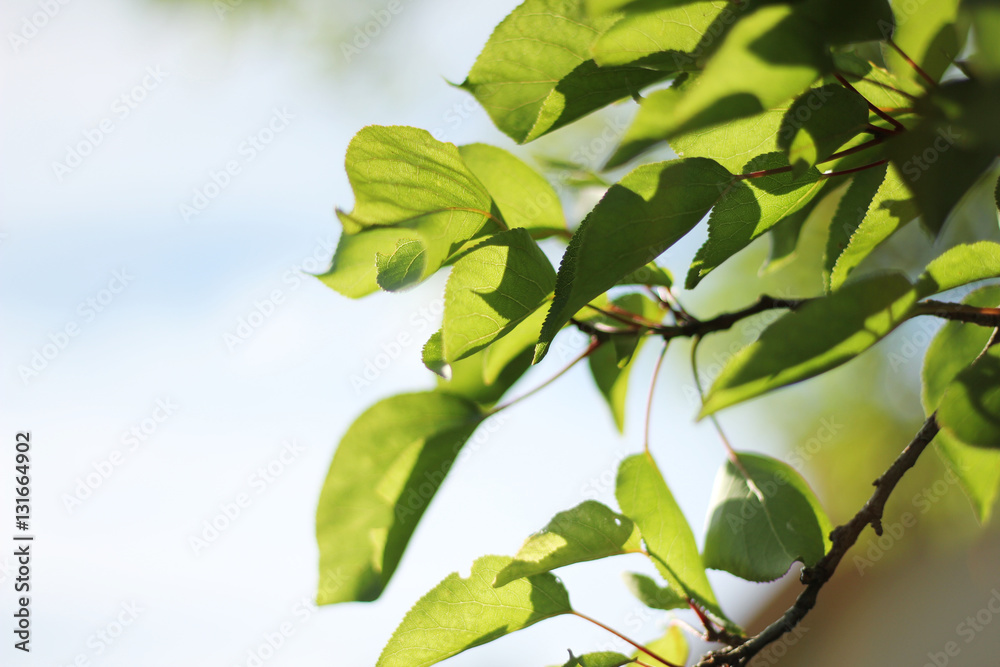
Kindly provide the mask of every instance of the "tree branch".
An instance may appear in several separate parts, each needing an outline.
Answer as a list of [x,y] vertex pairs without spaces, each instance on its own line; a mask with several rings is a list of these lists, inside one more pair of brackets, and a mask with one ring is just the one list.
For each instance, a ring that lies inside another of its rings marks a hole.
[[945,319],[993,327],[1000,327],[1000,308],[979,307],[958,303],[951,303],[932,300],[927,300],[919,303],[917,315],[931,315]]
[[782,616],[758,634],[737,647],[721,649],[707,654],[695,667],[703,667],[724,665],[745,666],[762,650],[791,630],[805,617],[815,604],[819,591],[833,575],[844,555],[854,545],[866,526],[871,525],[878,535],[882,535],[882,519],[886,502],[905,472],[912,467],[939,430],[935,412],[928,418],[914,438],[893,463],[874,483],[876,489],[863,508],[847,523],[835,529],[831,534],[832,548],[814,567],[803,568],[799,578],[806,586],[794,603]]

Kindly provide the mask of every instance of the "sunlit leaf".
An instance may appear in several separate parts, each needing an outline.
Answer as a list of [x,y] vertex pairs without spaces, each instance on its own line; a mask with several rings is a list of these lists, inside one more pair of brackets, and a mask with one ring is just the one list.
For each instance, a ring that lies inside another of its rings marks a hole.
[[556,274],[547,258],[525,229],[515,229],[493,235],[462,256],[454,265],[445,288],[445,303],[442,330],[442,353],[445,361],[452,362],[481,350],[513,329],[519,323],[537,310],[552,292],[555,286]]
[[788,162],[799,173],[828,157],[849,140],[865,129],[868,123],[869,110],[866,101],[860,96],[838,84],[815,88],[796,99],[784,117],[779,132],[779,146],[786,153]]
[[460,146],[458,150],[467,167],[485,186],[509,228],[523,227],[531,231],[533,238],[542,238],[555,234],[567,233],[565,220],[559,198],[552,186],[539,173],[505,150],[487,144],[477,143]]
[[469,578],[462,578],[457,572],[450,575],[418,601],[406,615],[379,657],[376,667],[427,667],[469,649],[489,642],[543,620],[572,611],[566,590],[554,576],[548,573],[514,581],[501,588],[494,588],[492,584],[497,574],[511,562],[510,558],[498,556],[485,556],[474,562]]
[[[956,24],[960,0],[935,0],[935,2],[919,4],[895,3],[897,27],[892,36],[894,42],[909,59],[916,64],[935,81],[939,80],[953,60],[959,53],[964,42],[964,34],[961,40]],[[908,79],[921,86],[929,85],[908,61],[894,49],[887,47],[884,51],[887,65],[898,77]]]
[[568,565],[628,553],[641,553],[641,537],[633,522],[596,501],[587,501],[571,509],[557,514],[542,530],[528,538],[511,563],[498,573],[493,586],[502,587],[514,580],[546,572]]
[[526,0],[497,26],[461,87],[473,94],[488,113],[498,128],[520,144],[530,141],[617,100],[637,94],[641,88],[664,78],[667,73],[631,66],[601,68],[591,59],[590,48],[594,41],[620,17],[614,16],[588,17],[583,10],[582,0]]
[[616,284],[624,277],[653,260],[689,231],[710,209],[731,177],[730,173],[712,160],[693,158],[647,165],[637,168],[610,189],[577,230],[564,256],[558,272],[554,301],[541,333],[535,356],[536,362],[543,357],[554,336],[581,307]]
[[[709,216],[709,237],[694,258],[685,283],[686,289],[693,289],[709,273],[787,216],[791,215],[804,206],[818,193],[824,182],[817,170],[813,168],[798,176],[785,172],[732,181]],[[789,166],[782,153],[769,153],[751,161],[747,166],[749,172],[772,170]]]
[[673,665],[683,665],[687,663],[689,652],[688,642],[680,626],[674,624],[669,627],[663,636],[646,645],[646,649],[669,662],[664,663],[642,652],[637,651],[633,654],[633,658],[638,658],[651,667],[669,667]]
[[632,662],[632,659],[622,654],[613,652],[597,652],[576,656],[571,653],[570,659],[560,667],[620,667]]
[[654,461],[647,453],[626,458],[620,465],[616,486],[616,497],[623,513],[638,526],[651,558],[661,574],[673,590],[690,599],[732,627],[720,609],[709,581],[691,529]]

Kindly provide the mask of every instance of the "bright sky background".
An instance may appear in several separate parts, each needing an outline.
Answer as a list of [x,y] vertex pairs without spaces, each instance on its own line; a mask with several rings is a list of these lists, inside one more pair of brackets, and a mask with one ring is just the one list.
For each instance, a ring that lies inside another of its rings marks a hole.
[[[627,437],[619,437],[583,366],[534,399],[511,410],[495,433],[483,437],[455,469],[423,522],[393,582],[381,600],[304,612],[316,585],[315,506],[336,442],[356,415],[379,398],[432,384],[415,344],[361,392],[349,380],[402,331],[423,342],[437,325],[415,326],[411,317],[438,297],[440,280],[403,295],[347,300],[301,272],[324,269],[340,231],[332,209],[353,204],[342,163],[348,140],[365,124],[403,124],[438,130],[448,142],[490,141],[511,148],[467,95],[445,83],[462,79],[495,24],[516,4],[413,0],[348,64],[338,45],[383,4],[328,3],[322,31],[308,21],[278,22],[240,5],[220,19],[209,2],[173,5],[121,0],[68,1],[28,40],[11,43],[44,2],[9,0],[2,4],[0,163],[1,414],[0,497],[9,498],[15,432],[30,429],[33,440],[33,652],[27,657],[2,643],[3,665],[252,666],[247,658],[287,621],[293,631],[266,666],[371,665],[408,606],[443,577],[487,553],[512,553],[554,513],[594,496],[611,503],[616,462],[640,448],[641,409],[652,363],[638,364]],[[664,382],[656,400],[654,451],[698,535],[721,452],[714,434],[691,423],[694,410],[679,381]],[[452,660],[453,667],[558,663],[569,646],[580,652],[607,645],[609,636],[572,618],[547,623]],[[626,568],[650,571],[641,557],[562,571],[576,607],[644,640],[663,627],[651,620],[635,630],[641,608],[626,592],[617,573]],[[189,540],[241,493],[252,501],[208,547],[195,554]],[[241,169],[203,211],[186,222],[179,210],[231,160]],[[713,572],[718,594],[738,620],[746,620],[752,586]],[[275,294],[281,303],[233,350],[224,338]],[[137,606],[138,617],[108,646],[97,639],[125,606]],[[267,128],[277,112],[281,131],[251,159],[243,142]],[[278,458],[289,441],[296,453],[273,480],[263,484],[254,472]],[[89,475],[112,469],[78,506],[65,501]],[[560,368],[556,354],[511,392],[524,392]],[[9,639],[12,583],[4,569],[0,632]],[[54,168],[74,145],[97,143],[70,172]],[[681,268],[700,240],[681,244],[669,262]],[[132,448],[124,435],[145,423],[149,436]],[[10,544],[7,501],[0,538]],[[745,449],[773,448],[748,436]],[[12,565],[5,545],[0,566]]]

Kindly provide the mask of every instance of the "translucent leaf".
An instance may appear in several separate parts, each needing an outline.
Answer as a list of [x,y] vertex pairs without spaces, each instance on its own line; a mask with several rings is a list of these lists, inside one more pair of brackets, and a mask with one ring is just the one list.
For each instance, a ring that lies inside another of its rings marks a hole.
[[741,18],[730,30],[696,82],[677,104],[670,134],[674,136],[735,119],[754,115],[777,106],[807,89],[829,65],[822,32],[817,24],[799,14],[795,5],[776,4],[762,6]]
[[970,59],[979,77],[994,79],[1000,78],[1000,8],[991,0],[967,0],[963,5],[963,10],[967,12],[973,24],[973,31],[976,37],[976,48]]
[[432,334],[422,349],[422,361],[426,368],[427,368],[445,380],[451,376],[451,366],[444,360],[442,342],[442,332],[439,330]]
[[617,100],[636,95],[641,88],[664,78],[666,73],[632,66],[601,68],[591,59],[589,51],[593,42],[620,17],[614,16],[589,18],[582,9],[583,0],[526,0],[498,25],[461,86],[475,96],[499,129],[519,143],[530,141]]
[[924,93],[923,88],[908,79],[899,79],[887,70],[861,58],[851,52],[834,53],[834,65],[836,70],[844,76],[863,97],[881,109],[897,109],[911,107],[914,99],[906,94],[915,96]]
[[626,573],[625,577],[628,588],[643,604],[654,609],[669,610],[689,607],[686,596],[669,587],[662,587],[651,578],[643,574],[631,573]]
[[714,35],[705,36],[713,26],[716,32],[734,21],[738,11],[722,0],[706,1],[689,1],[681,5],[658,7],[645,11],[629,13],[599,37],[591,49],[595,60],[601,66],[624,65],[644,58],[643,64],[650,64],[649,56],[656,55],[655,63],[669,70],[681,70],[689,68],[695,59],[688,53],[699,52],[703,41],[714,40]]
[[741,453],[737,455],[739,466],[728,460],[716,478],[710,505],[704,557],[706,567],[723,570],[749,581],[761,582],[774,580],[784,575],[796,560],[810,567],[820,560],[830,546],[829,534],[833,527],[815,495],[795,469],[780,461],[763,455]]
[[[832,229],[830,238],[833,246],[828,246],[827,261],[835,260],[830,275],[830,285],[833,290],[839,289],[858,265],[879,245],[906,224],[914,219],[918,214],[910,193],[900,173],[895,166],[889,165],[884,178],[856,229],[852,229],[853,217],[850,210],[838,216],[836,229]],[[864,191],[869,183],[868,179],[876,176],[870,176],[860,182],[857,190],[852,196],[852,202],[857,202],[859,207],[864,197]],[[845,234],[849,237],[844,248],[839,247]],[[882,173],[877,169],[872,169],[863,173]]]
[[[678,625],[671,625],[662,637],[646,645],[647,649],[666,660],[672,665],[685,665],[689,655],[689,648],[686,637]],[[651,667],[669,667],[671,666],[636,650],[632,658],[638,658]]]
[[985,241],[959,245],[948,250],[930,262],[917,281],[917,288],[922,298],[974,282],[1000,276],[1000,244]]
[[618,283],[621,279],[654,259],[684,235],[708,212],[731,177],[730,173],[710,159],[691,158],[640,166],[612,187],[585,219],[573,237],[560,265],[553,304],[541,333],[535,356],[536,362],[543,357],[555,335],[581,307]]
[[557,514],[542,530],[528,538],[511,563],[498,573],[493,585],[497,587],[505,586],[514,580],[546,572],[568,565],[628,553],[642,552],[639,532],[631,520],[614,512],[601,503],[594,501],[586,501],[571,509]]
[[556,274],[547,258],[525,229],[514,229],[493,235],[466,253],[455,263],[447,282],[444,295],[445,303],[442,330],[442,350],[444,361],[453,362],[484,348],[513,329],[517,324],[536,311],[552,292],[555,286]]
[[548,618],[572,612],[567,592],[561,583],[549,573],[515,581],[501,589],[493,588],[492,583],[497,574],[512,561],[508,557],[486,556],[474,562],[469,578],[462,578],[456,572],[450,575],[418,601],[406,615],[379,657],[376,667],[427,667],[471,648],[484,644]]
[[1000,449],[1000,349],[992,346],[978,361],[958,373],[943,395],[938,411],[938,421],[946,432],[964,443],[981,447]]
[[320,604],[349,601],[369,601],[378,598],[391,577],[420,518],[446,475],[464,443],[485,416],[476,404],[457,396],[434,392],[399,395],[380,401],[358,417],[341,440],[323,486],[317,511],[316,526],[320,555]]
[[459,146],[459,153],[471,172],[481,181],[490,194],[509,228],[523,227],[531,231],[533,238],[543,238],[550,235],[567,233],[565,220],[559,198],[552,186],[537,172],[522,161],[503,149],[482,143]]
[[807,379],[841,365],[866,350],[897,327],[909,316],[918,296],[911,283],[902,276],[891,274],[871,278],[847,285],[827,297],[810,301],[794,311],[783,315],[762,333],[759,339],[736,354],[725,367],[707,395],[701,417],[781,387]]
[[662,576],[674,590],[692,600],[720,620],[733,627],[720,609],[707,577],[691,528],[676,502],[656,464],[647,453],[626,458],[620,465],[616,485],[616,497],[623,513],[638,526],[651,558]]
[[[949,320],[935,337],[928,348],[923,367],[923,402],[927,415],[936,410],[944,393],[957,374],[972,363],[985,347],[992,334],[991,328]],[[934,438],[933,444],[944,463],[957,478],[969,499],[980,522],[986,524],[989,520],[1000,489],[1000,452],[966,444],[943,430]],[[979,289],[963,299],[963,303],[980,307],[1000,307],[1000,287],[991,286]]]
[[[733,173],[742,173],[744,165],[756,156],[778,150],[777,140],[779,127],[788,105],[780,105],[773,109],[718,125],[675,136],[668,142],[679,157],[695,156],[713,159]],[[617,167],[664,140],[673,128],[675,107],[681,98],[694,83],[690,78],[668,89],[654,91],[641,100],[639,110],[607,165],[608,168]]]
[[652,262],[638,269],[623,277],[617,284],[622,286],[629,285],[660,286],[668,287],[673,287],[673,277],[669,270],[659,266]]
[[[709,273],[783,219],[805,206],[819,191],[824,183],[817,169],[812,168],[799,176],[786,172],[733,181],[709,216],[709,237],[694,258],[687,277],[685,287],[691,290]],[[745,166],[748,172],[761,171],[789,166],[783,153],[771,153],[757,157]]]
[[356,133],[347,150],[346,170],[355,195],[355,207],[350,213],[337,210],[344,229],[331,271],[321,278],[326,283],[350,296],[359,296],[375,290],[377,286],[390,290],[404,289],[432,274],[478,233],[493,216],[493,201],[483,185],[466,167],[454,145],[436,141],[428,132],[414,128],[369,126]]
[[786,154],[788,162],[799,173],[828,157],[849,140],[864,130],[868,124],[869,110],[866,102],[862,97],[838,84],[830,84],[813,89],[796,99],[784,117],[779,132],[779,145]]

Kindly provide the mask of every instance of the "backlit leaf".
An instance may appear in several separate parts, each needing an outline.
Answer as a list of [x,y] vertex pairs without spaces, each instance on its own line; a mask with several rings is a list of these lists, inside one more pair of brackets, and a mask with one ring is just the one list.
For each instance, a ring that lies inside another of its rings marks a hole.
[[498,573],[493,586],[502,587],[514,580],[546,572],[571,564],[599,559],[620,554],[641,552],[641,537],[633,522],[596,501],[586,501],[576,507],[558,514],[539,532],[528,538],[511,563]]
[[469,578],[462,578],[457,572],[450,575],[418,601],[406,615],[379,657],[376,667],[427,667],[469,649],[489,642],[543,620],[572,611],[566,590],[554,576],[548,573],[514,581],[502,588],[493,588],[492,583],[497,574],[511,562],[510,558],[498,556],[485,556],[474,562]]

